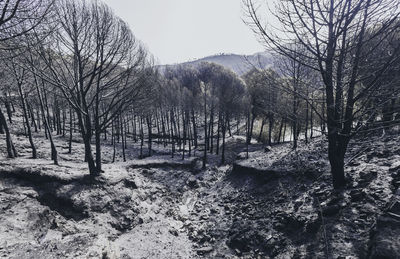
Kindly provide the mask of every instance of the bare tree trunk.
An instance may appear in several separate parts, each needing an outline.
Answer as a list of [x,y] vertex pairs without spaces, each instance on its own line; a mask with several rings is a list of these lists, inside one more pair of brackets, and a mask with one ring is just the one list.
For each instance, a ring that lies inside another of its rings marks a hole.
[[[172,110],[170,113],[170,117],[169,122],[167,122],[169,128],[169,129],[170,139],[169,137],[171,144],[171,157],[174,158],[175,146],[175,144],[173,134],[172,117]],[[169,116],[167,114],[167,121]]]
[[115,161],[116,155],[116,148],[115,131],[115,119],[113,119],[111,125],[112,129],[110,130],[112,130],[111,135],[111,139],[113,147],[113,156],[112,163],[116,162]]
[[326,102],[325,100],[326,100],[325,94],[323,91],[323,96],[322,100],[323,98],[322,107],[322,119],[320,121],[321,125],[320,126],[321,130],[321,134],[323,134],[324,135],[326,130],[325,123],[325,118],[326,110],[325,106]]
[[102,172],[102,168],[101,153],[101,131],[99,123],[99,119],[96,113],[95,118],[95,152],[96,166],[97,174],[101,172]]
[[9,98],[6,92],[5,95],[5,105],[8,118],[10,124],[12,124],[12,112]]
[[210,128],[209,134],[210,138],[210,153],[213,153],[214,145],[214,111],[212,111],[211,115],[209,128]]
[[306,111],[305,126],[305,142],[307,145],[308,141],[308,129],[309,113],[309,106],[307,101],[306,103]]
[[227,121],[227,126],[230,138],[231,137],[232,137],[231,127],[230,120]]
[[66,125],[66,111],[64,108],[62,111],[62,136],[65,137],[66,128],[65,123]]
[[222,151],[221,160],[221,164],[225,164],[225,140],[226,130],[227,122],[226,124],[227,117],[225,116],[227,115],[223,116],[222,123]]
[[150,115],[146,116],[146,117],[148,129],[148,156],[150,157],[152,154],[152,120],[151,115]]
[[330,136],[328,133],[328,154],[329,160],[331,167],[331,171],[333,183],[334,188],[340,188],[344,186],[345,186],[344,162],[345,148],[344,150],[343,144],[336,145],[333,143],[340,143],[341,141],[334,138],[338,138],[332,134]]
[[[313,109],[310,109],[310,139],[314,138],[313,137],[313,126],[314,128],[313,119]],[[312,106],[314,105],[312,100],[311,106],[312,104]],[[313,95],[310,97],[313,99]]]
[[247,140],[247,143],[250,144],[251,142],[252,137],[253,133],[254,122],[255,122],[256,117],[254,113],[253,112],[251,121],[250,125],[249,132]]
[[31,129],[29,121],[28,114],[26,106],[24,93],[22,89],[22,83],[20,82],[17,83],[22,106],[23,113],[25,124],[26,122],[26,127],[29,141],[32,151],[32,158],[35,159],[37,158],[37,153],[36,148],[33,141]]
[[239,129],[240,121],[240,117],[239,115],[237,119],[236,130],[236,134],[239,135]]
[[31,117],[31,127],[33,124],[36,134],[38,131],[38,125],[37,125],[35,117],[33,107],[32,109],[32,105],[30,105],[26,104],[28,105],[27,109],[28,107],[28,111]]
[[126,158],[125,145],[125,141],[126,135],[125,128],[124,126],[122,113],[120,113],[120,129],[121,139],[122,149],[123,157],[123,161],[126,162]]
[[262,135],[264,126],[265,125],[265,121],[266,120],[262,119],[261,129],[260,130],[259,135],[257,139],[258,142],[261,142]]
[[14,158],[18,156],[14,145],[12,139],[7,123],[6,119],[0,107],[0,123],[3,127],[6,134],[6,140],[7,152],[8,158]]
[[83,139],[85,151],[85,159],[88,165],[89,171],[91,176],[97,176],[99,172],[98,173],[97,169],[93,155],[92,151],[91,142],[92,133],[90,117],[88,112],[86,108],[85,114],[86,113],[84,116],[80,111],[77,111],[79,125],[81,130],[81,134]]
[[186,119],[185,121],[186,112],[182,110],[182,123],[183,133],[183,137],[182,154],[182,160],[184,160],[185,156],[186,137]]
[[195,115],[194,109],[192,109],[192,120],[193,128],[194,144],[195,148],[197,148],[198,144],[197,138],[198,140],[197,129]]
[[140,158],[143,158],[143,152],[144,138],[143,123],[143,119],[141,115],[140,118],[140,136],[141,140],[140,149]]
[[136,115],[134,115],[133,120],[133,139],[136,144],[137,141],[137,126],[136,119]]
[[69,132],[69,142],[68,153],[71,154],[72,152],[72,139],[73,133],[72,135],[73,127],[73,123],[72,110],[70,107],[69,112],[70,127]]
[[41,109],[37,108],[36,111],[37,125],[40,132],[41,130],[41,126],[40,115],[40,111],[39,110]]
[[219,153],[220,139],[220,135],[222,124],[221,126],[222,121],[220,111],[218,115],[217,131],[217,137],[216,148],[216,152],[217,156]]
[[249,156],[249,143],[248,139],[250,134],[250,112],[247,112],[246,127],[246,138],[247,136],[246,141],[246,157],[248,160]]
[[285,142],[286,136],[286,130],[287,128],[286,121],[285,119],[284,124],[283,139],[282,143],[283,142]]
[[211,109],[210,113],[210,117],[208,127],[208,137],[207,146],[207,150],[211,152],[209,153],[213,152],[209,149],[211,149],[211,144],[213,140],[212,141],[213,137],[213,133],[211,131],[211,125],[213,124],[214,116],[214,108],[213,103]]
[[188,111],[187,113],[186,118],[187,124],[188,134],[189,139],[188,143],[189,147],[188,156],[191,157],[191,143],[192,145],[191,141],[193,137],[192,135],[192,131],[190,125],[190,116]]
[[[48,121],[47,120],[46,114],[45,111],[45,107],[43,101],[39,84],[37,80],[37,78],[34,74],[34,79],[37,92],[40,105],[43,116],[43,122],[45,127],[45,131],[50,141],[51,147],[51,158],[56,166],[57,164],[58,166],[58,156],[57,152],[52,136]],[[44,85],[44,83],[42,80],[42,84]]]
[[271,147],[272,143],[272,133],[274,125],[275,119],[274,121],[274,116],[275,115],[271,114],[269,116],[269,125],[268,140],[268,145],[270,145]]
[[3,123],[0,123],[0,134],[5,134]]
[[53,131],[51,124],[51,119],[48,103],[46,88],[44,86],[44,81],[43,84],[43,88],[44,100],[43,98],[44,102],[44,104],[47,114],[46,112],[47,118],[47,123],[48,127],[51,132]]
[[202,168],[205,169],[207,161],[207,141],[208,143],[207,136],[207,102],[206,93],[204,93],[204,148],[203,161]]

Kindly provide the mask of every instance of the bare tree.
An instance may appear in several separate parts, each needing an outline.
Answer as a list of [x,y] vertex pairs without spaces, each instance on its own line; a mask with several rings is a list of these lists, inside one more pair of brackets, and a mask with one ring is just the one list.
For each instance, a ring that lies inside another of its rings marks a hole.
[[37,153],[35,145],[33,140],[31,127],[28,114],[29,113],[26,101],[26,95],[25,90],[29,85],[28,81],[29,77],[29,71],[20,65],[20,60],[15,56],[15,52],[8,51],[9,57],[5,60],[4,64],[8,69],[7,71],[12,77],[11,85],[12,84],[17,86],[16,92],[18,92],[20,98],[24,121],[27,132],[28,137],[32,152],[32,158],[37,159]]
[[[49,13],[53,3],[53,0],[35,0],[31,1],[21,0],[5,0],[0,2],[0,41],[1,43],[0,48],[5,49],[10,49],[8,42],[9,40],[13,40],[29,32],[41,23],[43,18]],[[0,121],[1,127],[5,129],[7,146],[8,157],[12,158],[18,156],[11,138],[11,134],[4,115],[0,108]],[[30,138],[33,153],[33,157],[36,157],[36,150]],[[11,122],[11,115],[7,100],[7,111],[10,122]],[[18,47],[13,41],[11,49],[12,48]],[[3,61],[8,62],[3,59]]]
[[[101,173],[101,145],[100,134],[111,124],[114,117],[118,116],[122,110],[130,104],[141,91],[143,85],[141,81],[145,79],[145,74],[142,69],[149,65],[146,61],[146,53],[134,37],[126,24],[114,15],[109,7],[98,1],[91,2],[83,0],[76,1],[68,0],[59,0],[55,6],[54,22],[58,25],[52,32],[41,45],[36,47],[37,53],[44,64],[44,68],[35,72],[43,80],[59,89],[70,105],[76,112],[81,133],[85,148],[85,160],[88,164],[91,176]],[[91,144],[94,130],[96,149],[96,159],[94,159]]]
[[11,39],[14,39],[29,32],[39,25],[51,10],[54,0],[4,0],[0,2],[0,43]]
[[[366,51],[367,43],[377,38],[383,39],[392,37],[399,29],[399,2],[395,0],[362,0],[358,1],[344,0],[318,0],[314,1],[296,0],[277,1],[274,6],[270,6],[268,15],[275,18],[278,25],[265,24],[262,19],[263,15],[258,12],[257,0],[243,0],[244,5],[249,18],[248,23],[254,31],[267,46],[292,59],[319,72],[325,85],[326,111],[326,117],[328,129],[328,152],[334,188],[339,188],[345,186],[344,165],[344,157],[349,141],[360,129],[359,113],[355,111],[355,107],[364,106],[363,98],[378,90],[380,85],[377,83],[383,74],[398,58],[397,54],[400,50],[400,45],[398,41],[392,46],[391,54],[382,58],[372,73],[364,75],[370,79],[366,82],[360,73],[363,60],[367,60],[373,51],[381,46],[382,40],[378,41]],[[294,42],[299,44],[307,51],[301,52],[293,52],[289,45]]]

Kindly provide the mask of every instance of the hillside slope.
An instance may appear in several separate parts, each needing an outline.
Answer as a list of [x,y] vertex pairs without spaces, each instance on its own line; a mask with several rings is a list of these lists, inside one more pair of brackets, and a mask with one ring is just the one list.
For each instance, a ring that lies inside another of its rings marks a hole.
[[[180,64],[168,65],[167,66],[188,65],[192,65],[190,66],[196,67],[203,62],[210,62],[218,64],[223,66],[226,68],[230,69],[239,75],[243,75],[254,67],[260,68],[262,69],[267,68],[273,65],[273,58],[271,54],[267,52],[259,52],[261,53],[256,53],[252,55],[225,54],[222,54],[205,57],[194,61],[186,62]],[[163,70],[166,66],[160,66]]]
[[[0,257],[14,258],[238,258],[343,258],[348,255],[357,258],[395,258],[400,246],[398,240],[398,203],[394,200],[396,190],[399,186],[399,136],[391,135],[383,139],[376,137],[370,139],[373,146],[367,150],[359,140],[351,144],[348,158],[356,157],[348,164],[347,172],[349,183],[344,192],[337,192],[332,189],[326,154],[326,138],[317,138],[307,145],[301,142],[298,151],[292,151],[289,143],[274,146],[266,153],[259,144],[252,144],[248,160],[240,153],[245,148],[239,138],[227,138],[228,157],[236,157],[233,165],[219,166],[210,166],[205,170],[199,170],[194,162],[196,158],[183,161],[179,158],[171,159],[168,153],[137,161],[136,145],[129,143],[130,157],[128,162],[108,163],[104,165],[105,172],[99,178],[91,179],[83,162],[83,144],[74,141],[73,154],[66,154],[66,141],[61,136],[55,139],[60,152],[60,166],[55,166],[49,161],[48,144],[39,132],[35,136],[40,159],[31,160],[26,137],[14,135],[14,139],[22,157],[12,160],[5,158],[4,146],[0,145]],[[104,146],[104,158],[110,162],[111,147]],[[4,143],[4,136],[0,135],[0,143]],[[384,212],[387,218],[379,219]]]

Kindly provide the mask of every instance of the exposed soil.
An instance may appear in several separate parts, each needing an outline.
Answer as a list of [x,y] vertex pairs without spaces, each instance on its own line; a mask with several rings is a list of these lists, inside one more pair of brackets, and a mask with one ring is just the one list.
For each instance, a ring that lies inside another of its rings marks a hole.
[[[79,163],[82,154],[79,143],[74,143],[75,154],[62,154],[61,166],[55,166],[43,159],[34,160],[22,157],[15,160],[0,159],[0,257],[7,258],[234,258],[344,258],[350,256],[357,258],[396,258],[399,246],[399,236],[400,194],[394,195],[400,184],[400,156],[399,137],[393,135],[385,138],[371,138],[368,149],[361,143],[354,141],[351,145],[347,160],[348,185],[344,191],[333,191],[326,156],[326,140],[322,138],[315,139],[308,145],[302,143],[297,151],[292,151],[288,143],[263,150],[261,145],[254,144],[250,147],[249,158],[243,153],[243,143],[240,138],[231,138],[227,150],[228,165],[219,165],[217,156],[209,156],[209,167],[205,170],[200,170],[200,161],[195,158],[185,161],[160,154],[151,158],[104,165],[104,174],[95,179],[88,177],[84,163]],[[40,145],[39,154],[48,154],[44,145]],[[105,157],[111,152],[106,147]]]

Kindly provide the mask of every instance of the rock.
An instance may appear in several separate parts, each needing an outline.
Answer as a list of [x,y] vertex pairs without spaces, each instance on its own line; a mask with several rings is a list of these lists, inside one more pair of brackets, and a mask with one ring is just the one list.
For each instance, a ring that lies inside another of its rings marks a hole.
[[170,233],[175,236],[178,236],[179,234],[177,230],[175,229],[170,229],[169,232]]
[[197,177],[191,176],[187,181],[187,185],[192,188],[198,188],[199,186],[198,182],[196,178]]
[[196,250],[197,254],[202,255],[209,253],[213,251],[213,248],[209,246],[205,246],[207,247],[203,247]]
[[125,179],[124,180],[124,184],[127,188],[136,189],[138,188],[135,182],[133,181],[135,180]]
[[41,243],[50,242],[56,242],[61,240],[62,238],[62,232],[50,229],[49,229],[46,234],[40,241]]

